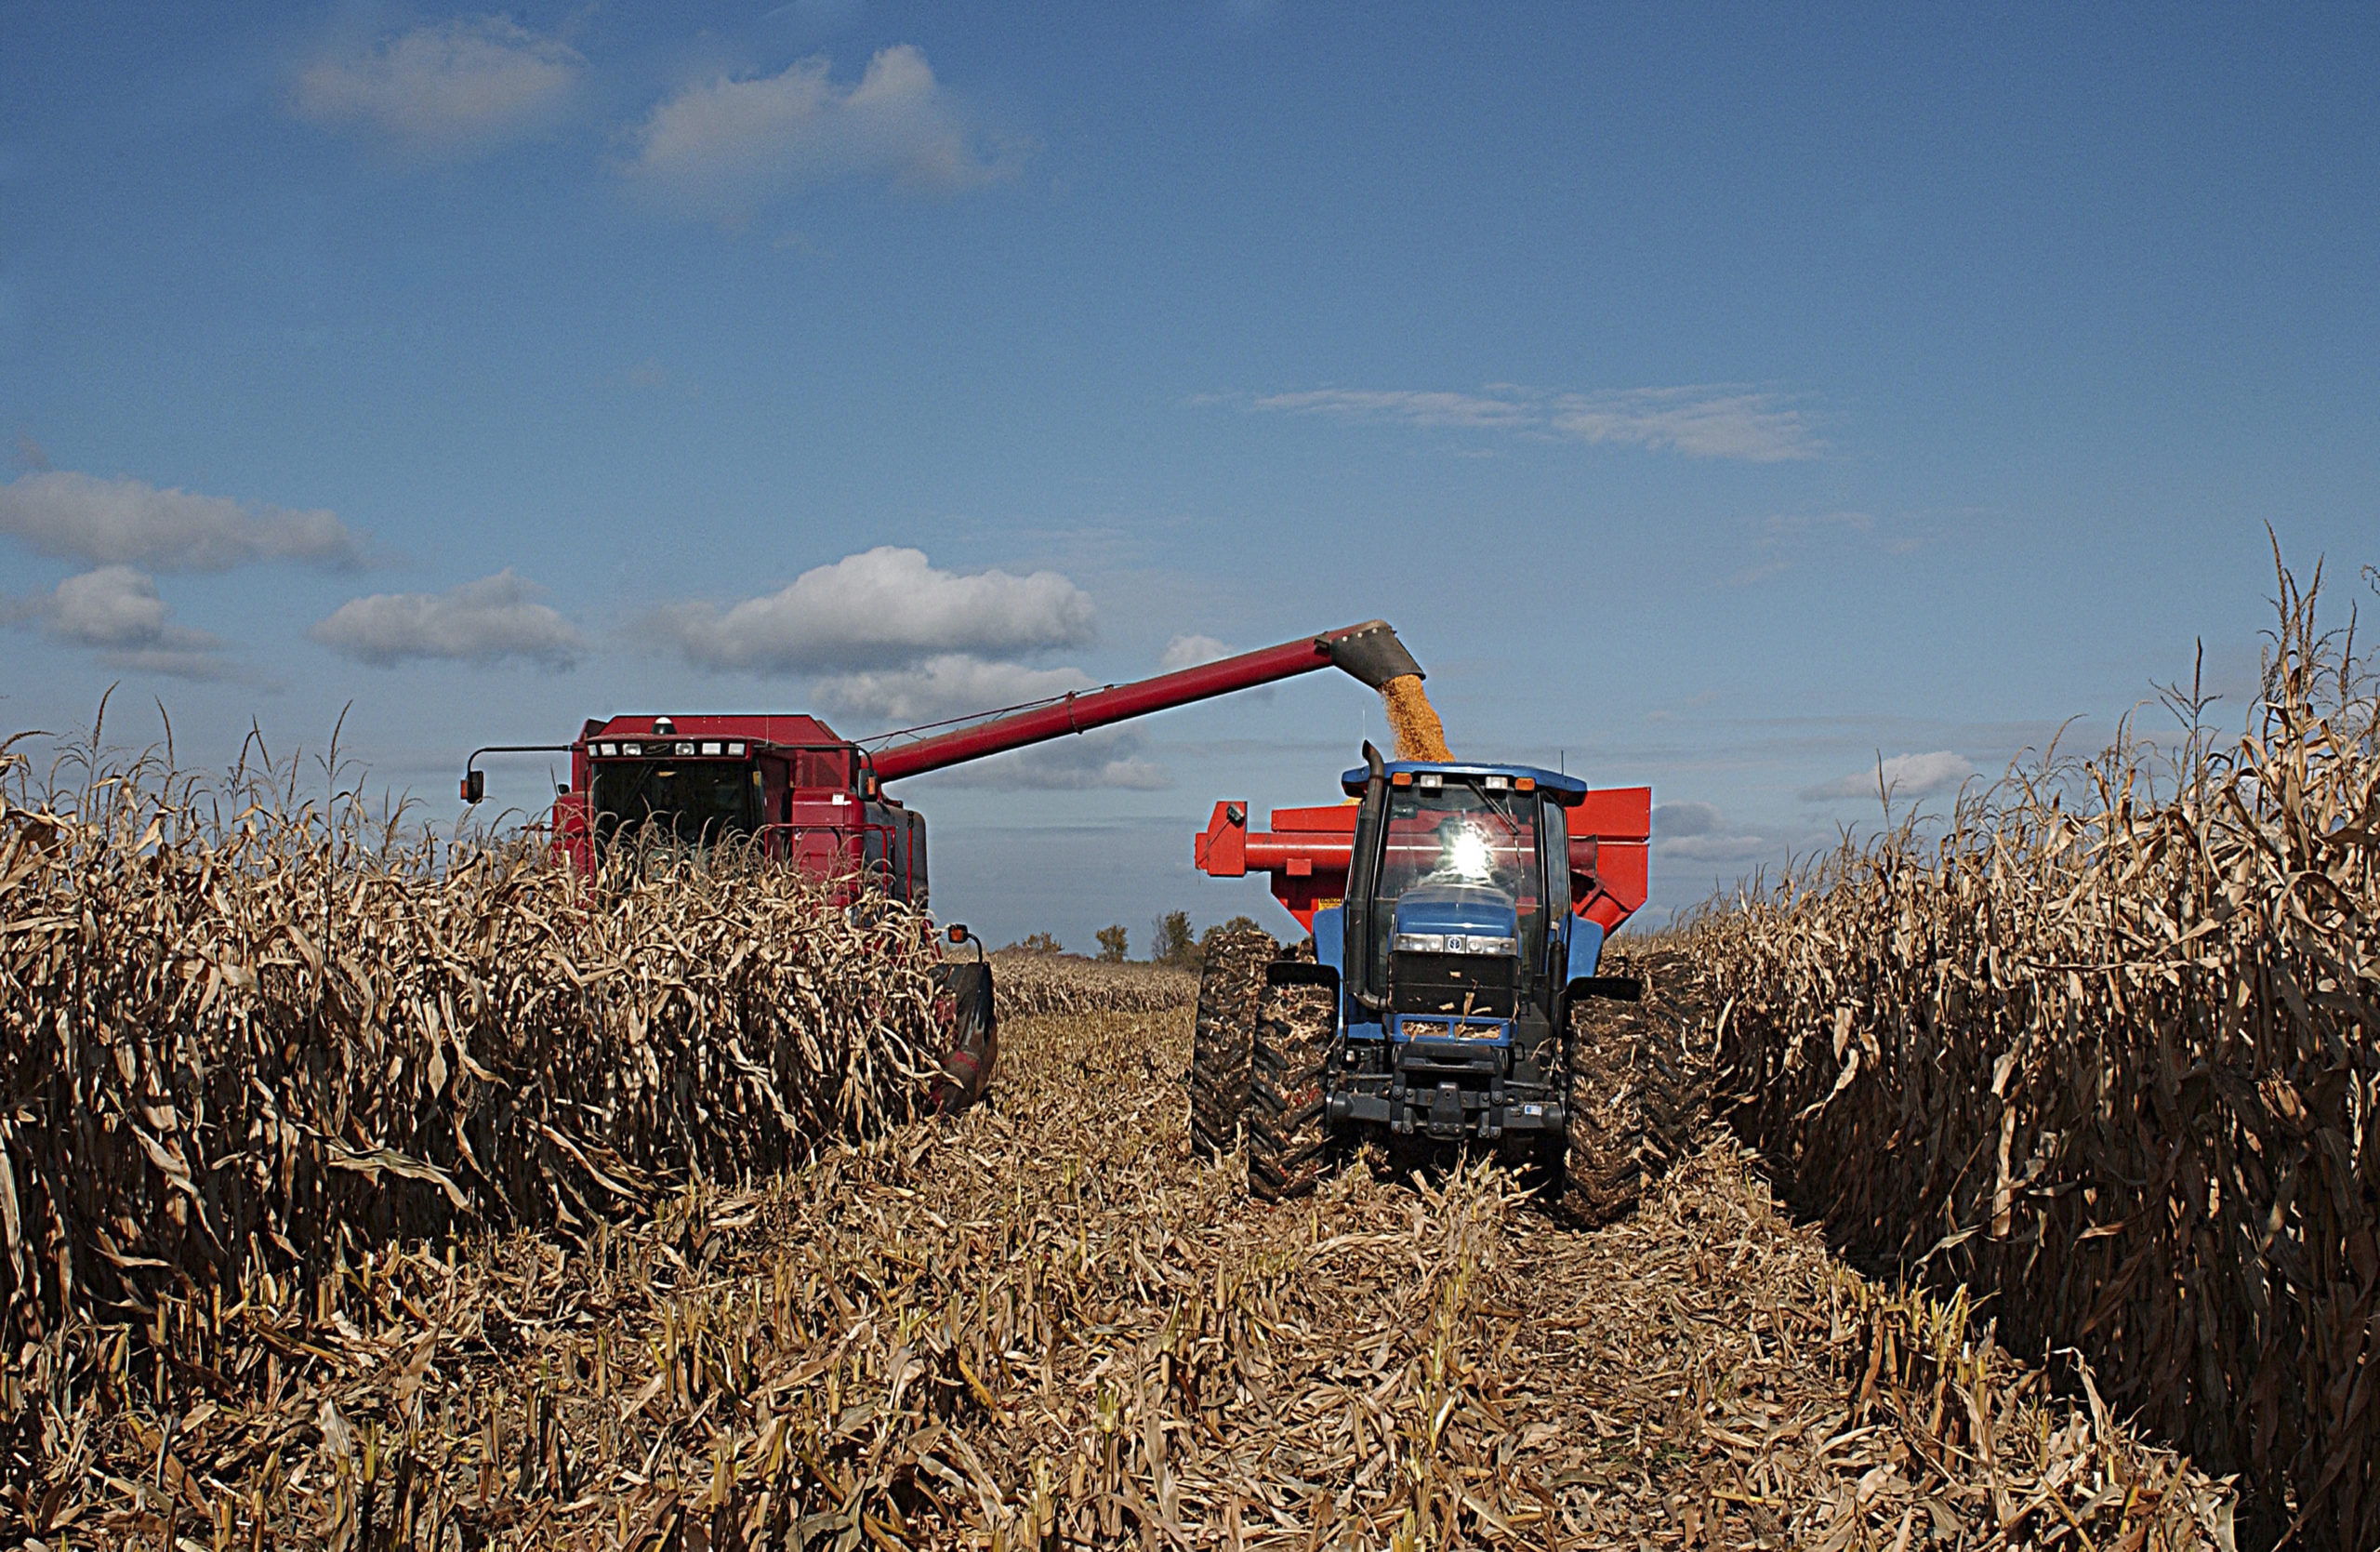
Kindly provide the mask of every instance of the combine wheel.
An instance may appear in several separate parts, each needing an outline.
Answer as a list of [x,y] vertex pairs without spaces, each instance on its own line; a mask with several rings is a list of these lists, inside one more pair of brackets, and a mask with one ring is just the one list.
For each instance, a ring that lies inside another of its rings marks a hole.
[[1254,1045],[1248,1120],[1249,1182],[1251,1194],[1263,1201],[1276,1201],[1310,1195],[1329,1165],[1330,1142],[1325,1117],[1326,1068],[1334,1042],[1336,1021],[1333,993],[1329,987],[1311,984],[1266,985]]
[[936,968],[935,1022],[945,1041],[939,1068],[928,1091],[932,1108],[948,1115],[965,1109],[982,1097],[989,1084],[998,1056],[997,1023],[990,965],[983,962],[945,963]]
[[1265,967],[1277,949],[1271,936],[1258,930],[1217,934],[1208,948],[1197,997],[1191,1067],[1188,1075],[1191,1139],[1195,1154],[1217,1159],[1236,1149],[1249,1095],[1250,1055]]

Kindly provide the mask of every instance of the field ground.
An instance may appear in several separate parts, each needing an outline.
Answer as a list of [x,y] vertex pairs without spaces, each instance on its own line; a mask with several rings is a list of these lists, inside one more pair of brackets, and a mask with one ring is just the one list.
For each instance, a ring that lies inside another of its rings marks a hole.
[[[26,1517],[46,1545],[1141,1545],[1284,1547],[1479,1545],[1858,1547],[2193,1545],[2218,1517],[2210,1485],[1979,1345],[1964,1311],[1887,1297],[1834,1264],[1815,1230],[1787,1221],[1736,1144],[1709,1137],[1620,1224],[1592,1230],[1561,1222],[1491,1171],[1399,1182],[1353,1166],[1304,1202],[1266,1209],[1247,1198],[1235,1166],[1193,1162],[1183,1124],[1189,1011],[1012,1020],[993,1102],[954,1124],[906,1128],[761,1189],[690,1188],[644,1224],[569,1247],[524,1237],[443,1254],[389,1254],[353,1269],[348,1304],[329,1320],[255,1293],[243,1307],[168,1307],[157,1318],[188,1363],[156,1378],[176,1399],[163,1414],[123,1406],[73,1421],[77,1466]],[[1657,1001],[1646,1028],[1689,1045],[1704,1019],[1664,1022]]]

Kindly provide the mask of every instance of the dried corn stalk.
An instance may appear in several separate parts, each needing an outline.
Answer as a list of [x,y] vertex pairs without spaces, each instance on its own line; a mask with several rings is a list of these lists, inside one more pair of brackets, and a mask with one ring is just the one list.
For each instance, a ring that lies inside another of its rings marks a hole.
[[590,884],[528,839],[442,848],[253,778],[215,790],[142,760],[114,766],[87,751],[36,789],[21,753],[0,753],[0,1350],[11,1354],[78,1315],[140,1316],[171,1290],[242,1287],[267,1271],[311,1282],[372,1246],[470,1228],[530,1226],[577,1233],[641,1206],[659,1182],[697,1174],[730,1179],[776,1170],[907,1110],[930,1031],[932,951],[923,921],[892,909],[856,920],[788,870],[677,855]]
[[2003,1338],[2032,1353],[2078,1346],[2096,1371],[2106,1404],[2215,1469],[2243,1472],[2266,1539],[2299,1519],[2298,1545],[2347,1550],[2380,1546],[2380,753],[2372,682],[2282,571],[2279,621],[2251,731],[2228,749],[2192,741],[2161,793],[2139,749],[2120,747],[2061,785],[2049,771],[1961,803],[1945,833],[1928,841],[1909,824],[1707,919],[1697,946],[1728,1007],[1720,1073],[1737,1128],[1775,1160],[1794,1200],[1822,1216],[1857,1251],[1992,1293]]

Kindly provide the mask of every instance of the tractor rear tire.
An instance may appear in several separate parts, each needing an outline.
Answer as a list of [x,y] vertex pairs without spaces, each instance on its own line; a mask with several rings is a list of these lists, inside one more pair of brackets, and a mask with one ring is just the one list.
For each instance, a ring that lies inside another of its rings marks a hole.
[[1238,1148],[1249,1094],[1250,1059],[1265,965],[1276,956],[1277,945],[1262,930],[1217,933],[1207,948],[1197,997],[1191,1066],[1188,1075],[1190,1135],[1194,1155],[1210,1159],[1225,1157]]
[[1336,1040],[1335,995],[1329,987],[1296,984],[1265,987],[1254,1045],[1248,1117],[1249,1184],[1251,1196],[1272,1203],[1312,1194],[1331,1164],[1332,1147],[1326,1116],[1328,1064]]
[[988,1089],[998,1055],[997,1020],[990,964],[979,962],[945,963],[936,967],[935,1019],[945,1040],[938,1070],[929,1085],[928,1104],[937,1112],[953,1115],[978,1102]]

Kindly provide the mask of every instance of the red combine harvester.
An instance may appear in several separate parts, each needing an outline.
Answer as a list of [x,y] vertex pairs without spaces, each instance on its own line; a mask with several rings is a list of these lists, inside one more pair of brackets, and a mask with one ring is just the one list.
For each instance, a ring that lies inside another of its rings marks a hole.
[[[1081,692],[899,742],[846,739],[818,718],[799,714],[625,715],[586,721],[579,737],[565,745],[483,747],[468,760],[460,796],[473,804],[484,797],[482,754],[568,751],[572,776],[552,808],[553,844],[583,871],[592,872],[602,854],[624,842],[660,835],[694,847],[734,840],[836,887],[847,901],[870,887],[923,910],[929,900],[925,817],[885,790],[893,781],[1334,666],[1373,688],[1419,670],[1385,621],[1374,620],[1134,683]],[[998,1046],[988,965],[979,961],[945,966],[943,1081],[937,1096],[947,1108],[972,1103],[989,1081]],[[967,942],[963,926],[951,927],[950,942]]]

